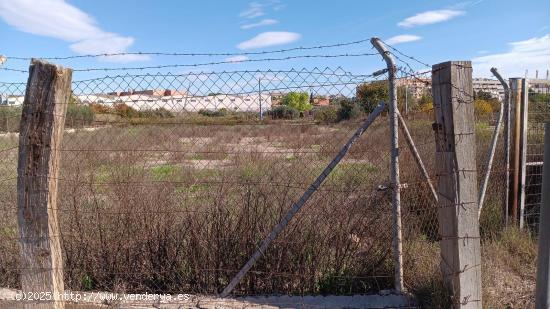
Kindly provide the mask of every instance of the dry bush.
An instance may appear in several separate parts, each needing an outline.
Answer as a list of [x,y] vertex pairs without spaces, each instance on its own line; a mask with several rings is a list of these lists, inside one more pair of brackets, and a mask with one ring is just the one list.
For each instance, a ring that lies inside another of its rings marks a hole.
[[[64,135],[60,181],[60,218],[66,287],[75,290],[103,290],[137,292],[170,292],[217,293],[227,284],[293,203],[329,162],[359,124],[359,119],[331,125],[315,125],[306,120],[257,123],[243,118],[180,116],[188,118],[165,119],[154,125],[129,121],[127,125],[117,122],[94,131],[79,130]],[[391,205],[388,188],[389,150],[387,118],[381,118],[362,137],[281,236],[267,251],[237,288],[236,293],[345,294],[375,292],[393,287],[393,265],[391,254]],[[436,205],[403,140],[401,142],[402,211],[404,244],[405,283],[425,307],[445,308],[450,301],[439,274],[438,226]],[[488,304],[519,304],[532,293],[533,247],[520,234],[515,238],[503,229],[500,220],[504,173],[502,147],[500,143],[481,221],[485,298]],[[1,158],[0,166],[10,180],[2,182],[1,191],[7,216],[1,217],[0,286],[18,287],[18,250],[15,209],[15,175],[17,150]],[[408,124],[426,166],[434,180],[435,148],[430,114],[410,114]],[[478,178],[481,183],[491,130],[478,125],[477,146]],[[509,290],[498,283],[511,275],[516,284],[530,283],[516,295],[518,302],[501,296]],[[17,137],[0,139],[6,149],[17,144]],[[506,259],[519,257],[515,262]]]
[[[217,293],[226,285],[283,215],[335,155],[358,123],[349,123],[327,127],[304,123],[261,125],[152,125],[104,127],[92,132],[83,130],[65,134],[62,152],[59,209],[66,287],[73,290],[103,290],[137,292],[172,292]],[[347,294],[373,292],[391,287],[393,269],[390,252],[391,234],[391,211],[388,194],[375,189],[380,184],[387,184],[387,170],[379,167],[386,157],[382,152],[386,147],[375,148],[370,145],[381,143],[385,125],[373,126],[374,135],[366,136],[355,144],[349,156],[337,168],[237,288],[236,293]],[[16,264],[19,248],[11,247],[6,252],[9,262],[3,263],[2,277],[6,285],[17,285]]]
[[511,227],[503,229],[499,235],[488,242],[484,244],[482,254],[482,268],[484,295],[484,303],[489,305],[492,308],[534,308],[534,298],[536,275],[536,268],[537,246],[536,239],[527,232],[518,230],[517,228]]

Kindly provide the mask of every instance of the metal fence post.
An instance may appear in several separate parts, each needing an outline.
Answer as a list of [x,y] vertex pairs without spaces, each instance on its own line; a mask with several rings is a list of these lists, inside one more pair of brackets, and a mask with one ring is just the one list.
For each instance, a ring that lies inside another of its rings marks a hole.
[[521,167],[520,174],[520,197],[519,195],[520,216],[519,221],[520,229],[523,229],[524,224],[525,220],[525,198],[526,180],[527,168],[526,170],[527,162],[527,149],[528,145],[527,141],[528,135],[528,115],[529,91],[528,80],[524,79],[522,84],[521,115],[521,148],[520,163]]
[[478,217],[481,217],[481,213],[490,176],[493,161],[502,122],[506,104],[505,103],[508,99],[508,87],[506,83],[502,78],[498,72],[496,68],[491,68],[491,71],[496,78],[500,81],[503,86],[505,90],[505,96],[504,101],[501,101],[498,117],[497,123],[494,130],[489,153],[486,163],[486,169],[485,176],[482,183],[481,189],[479,193],[478,206],[479,204]]
[[299,200],[295,202],[279,223],[274,227],[266,238],[262,242],[255,252],[225,288],[220,295],[220,297],[227,297],[250,269],[264,253],[270,245],[280,234],[305,204],[311,196],[323,183],[328,176],[344,157],[355,142],[368,128],[385,109],[385,105],[381,102],[367,118],[360,127],[356,130],[354,134],[340,150],[338,153],[315,180],[302,195]]
[[504,200],[503,207],[503,224],[508,225],[509,216],[510,186],[510,174],[511,142],[511,90],[508,83],[501,77],[499,79],[505,90],[505,123],[504,136],[505,158],[505,170],[506,184]]
[[71,91],[72,70],[63,68],[37,60],[33,60],[29,70],[29,76],[25,96],[20,127],[17,193],[19,234],[21,247],[21,284],[23,293],[51,293],[51,299],[36,299],[41,303],[25,304],[28,308],[64,308],[64,302],[59,298],[64,289],[61,248],[57,214],[57,190],[60,156],[60,147],[64,129],[65,116]]
[[543,167],[542,192],[542,200],[540,212],[538,250],[538,257],[537,276],[535,300],[536,300],[536,308],[550,308],[550,221],[550,121],[545,126],[544,162]]
[[391,177],[393,218],[393,251],[395,267],[395,289],[398,293],[404,291],[403,273],[402,240],[401,208],[400,197],[399,162],[398,127],[398,110],[397,101],[396,70],[395,62],[392,55],[382,43],[379,38],[374,37],[370,41],[384,59],[387,65],[388,72],[389,92],[389,116],[391,136],[391,165],[390,169]]

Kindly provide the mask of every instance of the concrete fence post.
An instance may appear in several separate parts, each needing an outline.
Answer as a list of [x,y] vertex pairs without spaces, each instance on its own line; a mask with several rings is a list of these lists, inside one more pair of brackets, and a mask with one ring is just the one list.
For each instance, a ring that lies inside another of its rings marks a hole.
[[481,263],[480,238],[478,215],[478,204],[475,133],[471,61],[449,61],[432,66],[432,89],[435,112],[435,120],[434,127],[436,139],[436,168],[438,180],[438,209],[441,256],[441,267],[444,278],[452,293],[453,308],[482,308]]
[[18,169],[17,189],[18,221],[21,250],[21,284],[23,293],[50,293],[51,299],[24,304],[26,308],[64,308],[64,301],[58,297],[64,292],[62,261],[57,214],[57,193],[60,156],[60,147],[63,134],[66,111],[71,91],[72,70],[37,60],[33,60],[30,65],[20,127]]

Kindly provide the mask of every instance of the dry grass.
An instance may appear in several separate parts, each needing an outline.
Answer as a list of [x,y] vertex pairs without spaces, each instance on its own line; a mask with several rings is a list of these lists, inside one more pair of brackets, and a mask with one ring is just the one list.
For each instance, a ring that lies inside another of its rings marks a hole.
[[[297,121],[268,122],[261,124],[241,119],[218,119],[202,123],[199,118],[183,123],[138,124],[117,124],[94,131],[79,130],[65,134],[60,182],[60,220],[65,267],[66,287],[76,290],[107,290],[125,292],[165,292],[216,293],[223,288],[285,212],[322,170],[357,126],[357,122],[322,125]],[[393,266],[391,256],[391,211],[387,191],[378,191],[377,186],[388,186],[388,146],[386,119],[381,119],[359,141],[302,211],[238,287],[237,293],[334,294],[370,293],[393,287]],[[534,274],[534,240],[514,230],[503,230],[499,220],[503,190],[502,157],[497,156],[485,209],[482,214],[484,296],[487,306],[522,308],[532,301]],[[407,288],[417,295],[424,308],[448,308],[449,298],[439,274],[439,262],[437,210],[426,184],[415,166],[409,151],[403,146],[400,158],[402,183],[406,184],[402,192],[403,210],[405,280]],[[4,217],[0,217],[0,286],[18,287],[18,248],[15,215],[16,150],[10,150],[0,160],[0,168],[5,178],[0,185]],[[421,116],[409,121],[409,126],[426,165],[433,176],[434,164],[434,145],[430,118]],[[478,170],[482,171],[491,129],[481,125],[478,129]],[[17,145],[17,136],[0,137],[3,150]]]
[[[59,212],[65,268],[65,283],[68,288],[76,290],[109,290],[131,292],[172,292],[184,290],[195,293],[217,293],[224,287],[286,211],[328,163],[358,124],[349,123],[331,126],[297,123],[284,123],[275,125],[165,125],[113,126],[91,132],[83,130],[65,134],[62,152]],[[237,289],[237,293],[339,294],[368,293],[391,287],[392,268],[390,256],[391,228],[387,193],[375,191],[380,179],[387,179],[387,171],[378,167],[385,160],[384,147],[371,148],[383,134],[363,137],[338,167]],[[2,194],[11,213],[2,226],[14,236],[11,241],[1,242],[9,248],[2,254],[0,284],[4,286],[17,286],[18,251],[16,238],[15,209],[14,182]],[[14,174],[15,159],[3,164]],[[374,131],[385,130],[380,125]]]
[[537,245],[536,241],[532,236],[525,232],[521,232],[514,228],[509,228],[503,230],[499,237],[484,244],[483,249],[483,274],[484,298],[486,303],[491,305],[492,308],[534,308],[534,296],[536,276],[536,265]]

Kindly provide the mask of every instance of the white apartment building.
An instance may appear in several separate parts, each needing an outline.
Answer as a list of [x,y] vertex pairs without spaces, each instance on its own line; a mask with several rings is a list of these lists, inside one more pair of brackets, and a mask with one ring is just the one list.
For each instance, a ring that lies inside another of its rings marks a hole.
[[475,93],[481,91],[489,93],[494,97],[499,99],[503,99],[504,97],[504,89],[500,82],[497,80],[490,79],[484,78],[474,78],[473,81],[473,89]]
[[22,105],[24,100],[24,96],[17,96],[4,94],[0,94],[0,105],[15,106],[17,106]]
[[94,95],[78,95],[79,102],[90,104],[103,104],[108,106],[123,103],[137,110],[151,110],[159,108],[163,108],[173,112],[197,112],[202,109],[215,111],[213,110],[225,109],[233,111],[246,112],[259,112],[260,108],[264,112],[270,109],[272,104],[271,95],[267,94],[258,95],[258,94],[233,95],[229,94],[220,94],[204,96],[190,96],[186,94],[177,94],[165,96],[161,96],[144,94],[135,94],[118,96],[114,95]]

